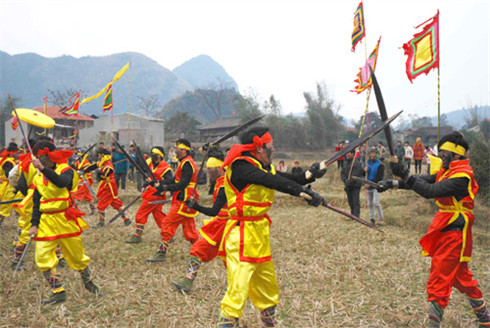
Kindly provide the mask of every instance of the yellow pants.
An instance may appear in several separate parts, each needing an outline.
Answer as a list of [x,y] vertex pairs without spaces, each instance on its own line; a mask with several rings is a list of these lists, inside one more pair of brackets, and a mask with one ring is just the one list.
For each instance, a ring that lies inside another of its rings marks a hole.
[[59,245],[66,261],[69,267],[74,270],[80,271],[86,269],[90,262],[90,258],[84,253],[84,248],[81,236],[76,237],[62,238],[50,241],[36,241],[35,254],[35,263],[42,272],[54,269],[58,263],[58,259],[56,255],[56,247]]
[[[4,201],[13,200],[15,197],[14,189],[10,186],[10,184],[7,185],[4,181],[5,186],[2,186],[2,188],[5,188],[0,201]],[[0,216],[5,218],[10,216],[11,208],[12,208],[12,204],[2,204],[4,205],[0,205]]]
[[226,241],[226,255],[228,289],[221,303],[221,315],[230,318],[238,318],[242,317],[243,310],[248,296],[255,307],[262,311],[278,304],[279,289],[276,278],[274,266],[272,261],[261,263],[239,262],[240,236],[240,227],[236,226],[229,234]]
[[15,209],[19,213],[19,218],[17,226],[18,234],[18,238],[17,243],[13,246],[20,245],[24,245],[28,243],[29,237],[28,233],[31,227],[31,223],[30,221],[32,216],[33,206],[32,195],[28,195],[29,199],[20,203]]

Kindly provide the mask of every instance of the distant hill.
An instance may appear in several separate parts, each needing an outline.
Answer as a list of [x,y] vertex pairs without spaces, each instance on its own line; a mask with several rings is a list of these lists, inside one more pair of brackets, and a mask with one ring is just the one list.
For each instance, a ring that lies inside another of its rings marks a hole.
[[[466,119],[470,119],[470,113],[468,109],[465,108],[458,110],[447,113],[446,114],[449,125],[456,129],[460,129],[466,125]],[[478,115],[483,119],[485,118],[490,119],[490,106],[478,106],[477,109]],[[431,117],[431,122],[433,126],[437,126],[438,122],[438,118],[437,115]]]
[[208,88],[213,85],[218,85],[222,83],[226,84],[226,88],[233,88],[238,92],[238,86],[231,76],[230,77],[224,68],[209,56],[205,55],[200,55],[189,60],[177,67],[172,71],[175,75],[191,84],[195,88]]
[[[118,81],[113,85],[114,114],[128,112],[129,89],[131,93],[131,112],[137,112],[138,96],[143,97],[157,95],[159,104],[163,106],[172,99],[194,89],[193,83],[198,80],[190,74],[186,75],[193,81],[187,81],[148,57],[139,53],[129,52],[100,57],[86,56],[77,59],[71,56],[64,56],[53,58],[46,58],[33,53],[20,54],[12,56],[0,50],[0,98],[5,97],[9,93],[13,96],[22,97],[21,107],[31,108],[43,105],[41,98],[48,94],[48,89],[61,92],[71,88],[88,92],[88,97],[100,91],[127,62],[131,62],[131,69]],[[199,56],[207,59],[203,62],[204,68],[199,68],[199,61],[189,61],[195,68],[201,80],[207,79],[211,82],[217,75],[225,79],[223,73],[224,69],[208,56]],[[81,106],[81,112],[87,114],[102,115],[103,96],[96,99]],[[186,62],[182,66],[185,72]],[[236,84],[228,75],[228,79]],[[212,67],[218,68],[215,72]]]

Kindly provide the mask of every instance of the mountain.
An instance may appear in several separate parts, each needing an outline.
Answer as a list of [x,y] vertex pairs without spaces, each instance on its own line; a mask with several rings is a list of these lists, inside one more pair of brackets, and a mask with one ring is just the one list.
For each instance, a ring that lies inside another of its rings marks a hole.
[[[456,129],[460,129],[466,125],[466,120],[470,118],[471,114],[469,109],[464,108],[462,109],[456,110],[445,114],[441,114],[441,118],[442,120],[442,115],[446,115],[449,125]],[[487,106],[477,106],[476,111],[480,119],[486,119],[484,118],[490,119],[490,106],[486,105]],[[438,118],[437,115],[430,118],[433,126],[437,126],[438,122]]]
[[[194,77],[190,74],[183,74],[192,80],[187,81],[143,54],[132,52],[121,53],[100,57],[89,56],[78,58],[66,55],[54,58],[48,58],[32,53],[13,55],[0,51],[0,98],[4,98],[9,93],[13,96],[22,98],[21,107],[32,108],[42,105],[42,98],[48,94],[48,104],[51,98],[48,90],[64,92],[68,89],[76,90],[81,89],[84,96],[88,97],[94,95],[100,91],[126,63],[131,62],[131,68],[113,86],[114,114],[128,111],[129,95],[131,93],[131,111],[136,113],[139,101],[138,97],[148,98],[155,95],[160,106],[164,106],[167,102],[176,97],[194,89],[193,85],[197,80],[206,81],[211,81],[218,76],[224,80],[235,82],[220,65],[207,56],[199,56],[179,66],[183,72],[187,72],[188,62],[197,73]],[[101,115],[104,95],[100,97],[82,105],[79,110],[85,114]],[[200,64],[204,65],[201,69]]]
[[238,85],[222,66],[215,61],[210,56],[204,55],[200,55],[189,60],[177,67],[172,71],[175,75],[188,82],[195,88],[210,88],[213,86],[220,87],[233,88],[238,92]]

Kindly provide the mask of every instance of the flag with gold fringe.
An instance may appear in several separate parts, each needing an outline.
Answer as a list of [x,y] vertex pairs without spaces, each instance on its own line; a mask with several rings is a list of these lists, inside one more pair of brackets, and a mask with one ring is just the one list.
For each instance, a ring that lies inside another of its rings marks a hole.
[[107,88],[106,95],[104,100],[103,109],[103,113],[112,109],[113,108],[112,93],[112,86],[113,82],[111,82],[107,85],[110,86]]
[[11,126],[13,130],[17,130],[17,129],[19,125],[18,121],[16,116],[13,116],[11,124]]
[[81,102],[81,104],[83,104],[97,98],[103,94],[111,85],[112,88],[112,83],[117,82],[115,81],[119,80],[129,67],[130,63],[127,63],[122,69],[118,71],[110,83],[105,86],[100,92],[95,95],[91,97],[84,99]]
[[81,90],[80,90],[72,96],[69,100],[70,105],[61,110],[60,111],[61,114],[65,116],[78,116],[80,100],[80,96]]
[[408,57],[406,63],[406,72],[409,80],[413,83],[413,79],[414,79],[423,73],[428,74],[430,70],[439,67],[439,10],[436,15],[425,22],[414,28],[417,28],[427,23],[421,32],[414,35],[413,39],[403,45],[404,52]]
[[374,72],[376,67],[379,47],[381,36],[378,41],[376,46],[369,56],[364,66],[360,68],[358,75],[356,80],[353,81],[357,83],[355,90],[351,90],[352,92],[356,92],[359,94],[370,87],[371,87],[372,83],[371,75],[369,67],[370,65]]
[[365,37],[365,28],[364,19],[363,2],[361,1],[354,15],[354,27],[351,38],[352,44],[352,52],[355,52],[355,48],[358,43]]

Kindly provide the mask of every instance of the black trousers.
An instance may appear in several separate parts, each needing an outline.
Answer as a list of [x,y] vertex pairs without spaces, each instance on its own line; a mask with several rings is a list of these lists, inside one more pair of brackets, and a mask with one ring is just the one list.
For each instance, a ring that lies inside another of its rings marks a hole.
[[415,173],[419,173],[419,174],[423,172],[421,172],[422,164],[422,160],[415,160]]
[[349,205],[351,209],[351,214],[356,215],[354,216],[360,217],[360,193],[361,187],[349,187],[347,186],[343,189],[346,191]]
[[125,190],[126,186],[126,180],[127,172],[123,173],[114,173],[115,178],[118,189]]

